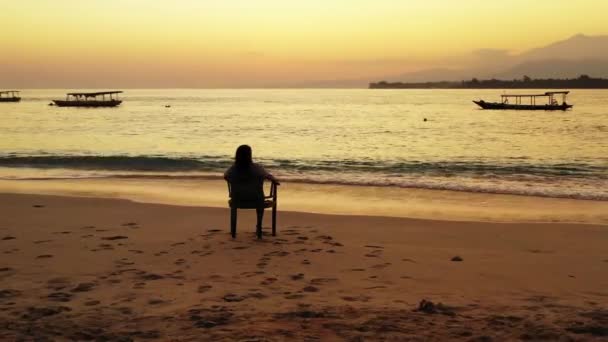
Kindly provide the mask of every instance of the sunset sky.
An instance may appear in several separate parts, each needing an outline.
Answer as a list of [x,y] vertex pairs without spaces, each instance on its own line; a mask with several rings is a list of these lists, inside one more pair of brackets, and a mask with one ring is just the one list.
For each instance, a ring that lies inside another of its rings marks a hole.
[[608,9],[608,1],[586,0],[567,1],[557,0],[314,0],[298,1],[276,0],[103,0],[0,0],[1,49],[0,58],[0,87],[249,87],[298,84],[319,80],[369,78],[437,67],[457,67],[467,63],[473,51],[484,48],[505,49],[515,53],[565,39],[577,33],[592,35],[608,34],[608,22],[604,19]]

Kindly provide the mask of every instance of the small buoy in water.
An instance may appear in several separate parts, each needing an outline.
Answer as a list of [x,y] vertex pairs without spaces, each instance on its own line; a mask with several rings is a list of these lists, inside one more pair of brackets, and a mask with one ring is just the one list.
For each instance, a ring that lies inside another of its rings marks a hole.
[[165,108],[171,108],[171,105],[165,105]]
[[427,118],[423,118],[425,119],[422,121],[427,122]]

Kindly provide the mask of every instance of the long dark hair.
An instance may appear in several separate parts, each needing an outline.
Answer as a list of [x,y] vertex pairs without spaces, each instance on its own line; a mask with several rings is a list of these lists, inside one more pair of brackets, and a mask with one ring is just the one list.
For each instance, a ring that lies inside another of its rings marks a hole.
[[251,166],[253,162],[252,159],[252,148],[248,145],[242,145],[237,148],[235,156],[235,160],[234,164],[237,169],[242,170],[248,170]]

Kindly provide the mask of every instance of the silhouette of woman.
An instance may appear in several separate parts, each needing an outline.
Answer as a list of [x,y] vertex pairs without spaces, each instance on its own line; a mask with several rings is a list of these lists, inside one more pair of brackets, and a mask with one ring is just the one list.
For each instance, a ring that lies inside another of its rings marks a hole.
[[245,204],[252,208],[255,207],[257,214],[257,224],[256,228],[261,228],[264,211],[264,200],[263,183],[265,179],[269,180],[278,185],[281,183],[261,165],[253,162],[251,146],[245,145],[240,145],[236,151],[234,164],[224,173],[224,179],[230,183],[231,189],[230,197],[232,201],[236,201],[236,205]]

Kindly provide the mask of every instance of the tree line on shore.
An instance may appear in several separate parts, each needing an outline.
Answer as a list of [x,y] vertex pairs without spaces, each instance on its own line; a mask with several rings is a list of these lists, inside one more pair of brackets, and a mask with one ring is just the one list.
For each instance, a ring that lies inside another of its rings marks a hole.
[[456,81],[427,82],[407,83],[382,81],[368,84],[370,89],[537,89],[565,89],[608,89],[608,79],[591,77],[587,75],[582,75],[577,78],[569,79],[555,79],[551,78],[545,79],[535,79],[525,76],[521,79],[507,80],[492,79],[486,80],[481,80],[474,78],[470,80]]

